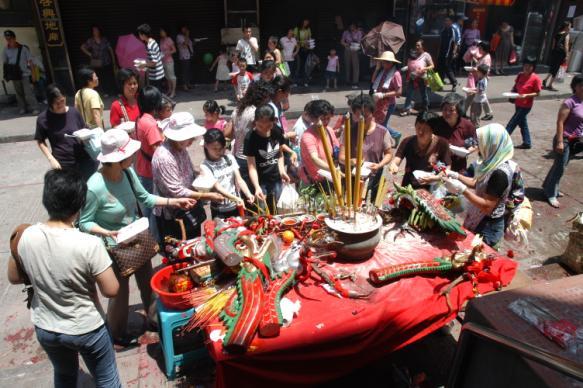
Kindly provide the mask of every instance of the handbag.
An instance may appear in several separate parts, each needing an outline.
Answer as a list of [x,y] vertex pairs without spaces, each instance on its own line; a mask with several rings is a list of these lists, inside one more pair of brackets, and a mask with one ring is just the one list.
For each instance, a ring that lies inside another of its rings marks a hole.
[[3,68],[4,79],[7,81],[22,80],[22,70],[20,66],[20,60],[23,47],[21,44],[18,49],[16,63],[14,64],[4,63]]
[[94,69],[103,67],[103,61],[100,59],[95,58],[91,58],[90,61],[90,67]]
[[11,234],[10,239],[10,248],[11,256],[14,258],[18,272],[22,278],[25,287],[23,291],[27,293],[26,304],[27,302],[27,309],[30,309],[34,293],[34,289],[32,287],[30,279],[24,270],[21,258],[18,252],[18,245],[21,237],[24,231],[31,225],[29,224],[20,224],[15,228]]
[[[107,247],[110,256],[117,266],[122,277],[128,277],[135,272],[154,257],[158,253],[159,249],[158,243],[147,228],[131,239],[123,242],[113,247]],[[126,175],[135,198],[136,194],[130,174],[124,169],[124,174]],[[139,217],[143,217],[140,207],[136,200]]]
[[433,70],[430,70],[426,73],[428,74],[427,82],[428,80],[428,85],[433,92],[435,92],[439,91],[443,89],[444,84],[440,76],[437,72]]

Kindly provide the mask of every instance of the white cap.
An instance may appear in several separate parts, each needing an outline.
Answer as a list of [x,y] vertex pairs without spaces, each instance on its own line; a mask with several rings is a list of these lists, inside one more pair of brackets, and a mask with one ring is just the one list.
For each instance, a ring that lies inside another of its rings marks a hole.
[[131,156],[140,149],[141,145],[139,141],[131,139],[125,130],[113,128],[104,133],[101,138],[101,152],[97,157],[98,160],[103,163],[113,163],[121,161]]
[[188,112],[178,112],[173,114],[168,119],[164,120],[160,123],[165,137],[171,140],[178,141],[183,141],[204,135],[206,133],[206,129],[194,122],[194,117]]

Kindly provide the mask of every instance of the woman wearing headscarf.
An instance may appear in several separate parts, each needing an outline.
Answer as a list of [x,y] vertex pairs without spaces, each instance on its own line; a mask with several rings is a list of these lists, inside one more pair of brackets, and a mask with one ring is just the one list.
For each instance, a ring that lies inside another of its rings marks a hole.
[[462,195],[469,201],[469,206],[464,224],[465,228],[482,236],[484,242],[491,246],[497,246],[504,234],[505,224],[504,220],[507,209],[519,202],[524,198],[522,179],[518,165],[512,160],[514,149],[511,138],[503,126],[499,124],[490,124],[477,129],[478,148],[479,154],[475,167],[474,177],[467,177],[450,170],[446,171],[445,184],[449,192]]

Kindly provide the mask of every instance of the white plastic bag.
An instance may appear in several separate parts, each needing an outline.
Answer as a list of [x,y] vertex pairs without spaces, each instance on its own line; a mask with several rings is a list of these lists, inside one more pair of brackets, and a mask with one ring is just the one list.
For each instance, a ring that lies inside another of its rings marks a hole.
[[297,203],[299,198],[299,195],[292,184],[286,183],[283,188],[277,204],[278,211],[281,213],[288,213],[293,211],[297,207]]

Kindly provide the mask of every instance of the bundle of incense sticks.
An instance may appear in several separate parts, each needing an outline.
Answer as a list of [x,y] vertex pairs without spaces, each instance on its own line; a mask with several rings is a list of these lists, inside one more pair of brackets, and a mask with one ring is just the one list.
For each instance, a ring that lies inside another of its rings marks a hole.
[[[331,146],[327,141],[328,137],[326,133],[326,129],[320,120],[317,125],[322,142],[328,166],[332,179],[335,193],[334,198],[334,206],[337,205],[342,209],[342,214],[347,214],[351,217],[352,212],[359,209],[365,193],[362,183],[360,182],[363,157],[363,145],[365,133],[365,124],[364,117],[360,117],[358,124],[356,150],[356,155],[354,155],[356,160],[355,168],[354,187],[352,181],[352,158],[351,143],[352,139],[351,132],[351,122],[350,115],[347,113],[344,119],[345,123],[344,134],[344,142],[345,172],[344,177],[345,181],[343,186],[340,171],[336,169],[332,155]],[[345,193],[341,192],[344,185]]]
[[317,125],[324,149],[328,165],[332,178],[335,192],[335,196],[338,204],[344,209],[344,201],[342,193],[342,188],[340,175],[335,166],[334,161],[332,156],[331,145],[327,143],[328,136],[326,132],[327,130],[320,120]]

